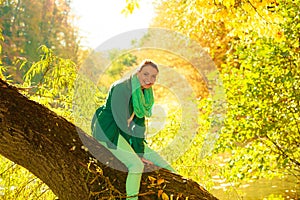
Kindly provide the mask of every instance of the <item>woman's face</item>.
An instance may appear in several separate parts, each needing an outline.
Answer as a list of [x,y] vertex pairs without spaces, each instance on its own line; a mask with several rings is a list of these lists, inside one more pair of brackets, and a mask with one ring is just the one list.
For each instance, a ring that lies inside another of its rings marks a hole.
[[145,65],[141,70],[137,72],[137,76],[143,89],[145,89],[149,88],[155,83],[158,72],[155,68],[150,65]]

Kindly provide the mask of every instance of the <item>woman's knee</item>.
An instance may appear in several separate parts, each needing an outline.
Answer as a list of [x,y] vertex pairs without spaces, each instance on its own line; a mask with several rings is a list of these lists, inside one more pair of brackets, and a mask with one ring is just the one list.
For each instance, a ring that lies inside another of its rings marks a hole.
[[138,158],[132,160],[132,161],[127,167],[129,172],[134,173],[142,173],[144,169],[144,165],[140,158],[136,157]]

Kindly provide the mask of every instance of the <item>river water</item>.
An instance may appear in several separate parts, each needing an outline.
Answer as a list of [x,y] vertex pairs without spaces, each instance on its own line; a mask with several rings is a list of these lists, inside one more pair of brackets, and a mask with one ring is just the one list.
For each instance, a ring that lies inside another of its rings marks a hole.
[[277,200],[300,200],[300,182],[294,177],[275,178],[271,180],[267,179],[261,179],[242,184],[238,187],[233,185],[234,184],[224,182],[223,180],[216,176],[212,178],[216,184],[210,191],[212,194],[221,200],[272,200],[270,199]]

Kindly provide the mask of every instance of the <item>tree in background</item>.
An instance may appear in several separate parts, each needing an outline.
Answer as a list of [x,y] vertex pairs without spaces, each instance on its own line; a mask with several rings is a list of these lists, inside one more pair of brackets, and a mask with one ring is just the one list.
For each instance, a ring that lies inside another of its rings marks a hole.
[[154,20],[152,26],[155,27],[162,27],[177,31],[197,41],[211,56],[217,66],[221,69],[221,65],[225,60],[227,51],[232,48],[231,40],[239,38],[243,39],[251,32],[257,29],[260,35],[272,35],[276,34],[276,29],[272,22],[277,19],[274,17],[274,13],[268,10],[269,6],[273,7],[274,3],[267,1],[244,1],[240,0],[234,1],[229,0],[219,1],[210,0],[208,1],[197,0],[177,1],[164,1],[160,3],[158,2],[156,7],[158,15]]
[[[58,0],[60,1],[48,0],[37,1],[31,0],[8,0],[6,1],[0,1],[0,26],[4,39],[1,43],[3,47],[1,59],[2,63],[7,67],[12,79],[18,83],[22,83],[22,77],[31,64],[31,63],[39,60],[37,49],[42,45],[55,50],[59,56],[71,59],[76,63],[78,60],[78,44],[79,40],[76,28],[71,24],[73,17],[70,12],[70,1]],[[29,61],[22,71],[19,67],[23,60]]]
[[273,11],[283,19],[278,23],[277,36],[273,37],[262,36],[258,33],[253,31],[249,36],[247,40],[235,40],[232,52],[228,57],[227,63],[224,67],[223,79],[227,90],[228,111],[226,121],[226,125],[219,141],[219,148],[230,152],[233,156],[229,162],[227,170],[234,171],[231,175],[227,174],[230,179],[242,179],[262,177],[271,177],[281,175],[293,175],[300,181],[300,152],[299,148],[300,140],[300,117],[299,113],[300,97],[300,72],[299,68],[300,54],[300,45],[299,41],[300,35],[300,22],[299,18],[300,10],[299,1],[280,1],[277,6]]

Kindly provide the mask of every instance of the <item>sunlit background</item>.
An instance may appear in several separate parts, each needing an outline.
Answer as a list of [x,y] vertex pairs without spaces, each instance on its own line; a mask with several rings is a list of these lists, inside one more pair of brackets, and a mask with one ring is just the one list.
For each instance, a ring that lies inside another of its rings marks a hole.
[[71,3],[73,12],[76,16],[75,25],[78,26],[80,35],[83,36],[82,45],[92,48],[96,48],[104,42],[112,37],[127,31],[131,31],[135,29],[148,28],[155,13],[153,4],[153,0],[149,0],[141,1],[139,9],[136,9],[132,14],[126,15],[120,12],[126,7],[126,1],[114,0],[75,0]]

